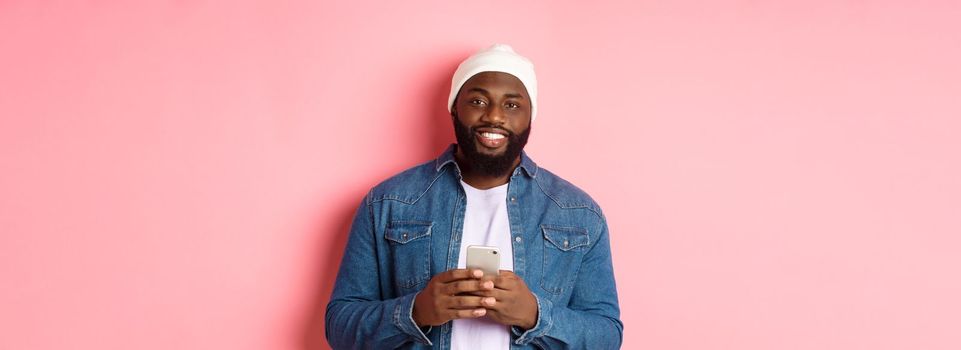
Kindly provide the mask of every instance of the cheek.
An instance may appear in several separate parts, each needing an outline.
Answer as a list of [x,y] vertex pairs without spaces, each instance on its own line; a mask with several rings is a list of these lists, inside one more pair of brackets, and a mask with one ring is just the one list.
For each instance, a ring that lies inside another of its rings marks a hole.
[[529,111],[520,112],[511,119],[511,125],[515,130],[519,132],[524,130],[530,125],[531,119],[531,115]]
[[457,118],[463,122],[471,122],[479,118],[483,113],[482,109],[478,108],[473,108],[469,107],[459,108],[457,110]]

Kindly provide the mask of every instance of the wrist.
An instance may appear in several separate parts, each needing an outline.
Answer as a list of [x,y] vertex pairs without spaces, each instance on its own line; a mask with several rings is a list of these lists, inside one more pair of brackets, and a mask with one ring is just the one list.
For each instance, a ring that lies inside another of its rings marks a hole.
[[529,319],[530,320],[525,320],[524,324],[518,326],[521,328],[526,331],[531,329],[535,327],[537,322],[536,314],[536,310],[533,318]]
[[411,311],[411,318],[414,322],[417,327],[423,327],[428,326],[424,322],[422,316],[420,315],[420,311],[418,307],[418,302],[421,296],[419,292],[415,297],[413,303]]
[[531,293],[530,295],[531,303],[533,307],[532,311],[528,313],[528,315],[525,319],[522,325],[518,326],[524,329],[524,330],[528,330],[533,328],[537,325],[537,321],[539,313],[539,305],[535,296]]

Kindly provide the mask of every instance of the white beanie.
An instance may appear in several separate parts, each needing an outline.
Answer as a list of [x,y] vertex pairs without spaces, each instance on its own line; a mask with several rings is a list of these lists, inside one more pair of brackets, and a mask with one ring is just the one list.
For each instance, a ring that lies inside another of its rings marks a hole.
[[451,89],[447,107],[449,112],[461,88],[465,82],[475,75],[484,72],[503,72],[517,77],[524,84],[531,101],[531,121],[535,119],[537,111],[536,105],[537,97],[537,83],[533,65],[530,60],[516,53],[508,44],[494,44],[488,48],[477,52],[462,62],[453,75]]

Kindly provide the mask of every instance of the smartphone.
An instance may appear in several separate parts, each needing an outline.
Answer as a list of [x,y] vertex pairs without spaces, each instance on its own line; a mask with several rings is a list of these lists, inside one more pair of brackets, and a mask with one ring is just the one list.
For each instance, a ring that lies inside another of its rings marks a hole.
[[490,275],[494,276],[498,275],[500,266],[500,257],[497,247],[474,245],[467,246],[467,260],[466,265],[468,269],[479,269],[483,271],[485,275]]

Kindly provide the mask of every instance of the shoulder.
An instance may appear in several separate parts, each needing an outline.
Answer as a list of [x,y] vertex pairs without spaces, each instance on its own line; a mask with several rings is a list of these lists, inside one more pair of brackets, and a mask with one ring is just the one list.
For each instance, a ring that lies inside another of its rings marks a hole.
[[428,191],[435,180],[448,171],[449,167],[445,167],[439,170],[435,167],[435,160],[431,160],[424,163],[414,166],[388,178],[375,186],[371,189],[367,197],[367,204],[388,200],[399,201],[408,204],[413,204]]
[[564,179],[543,167],[539,167],[534,179],[538,188],[558,206],[563,209],[585,209],[592,212],[603,220],[603,213],[600,207],[597,203],[589,194],[572,183]]

